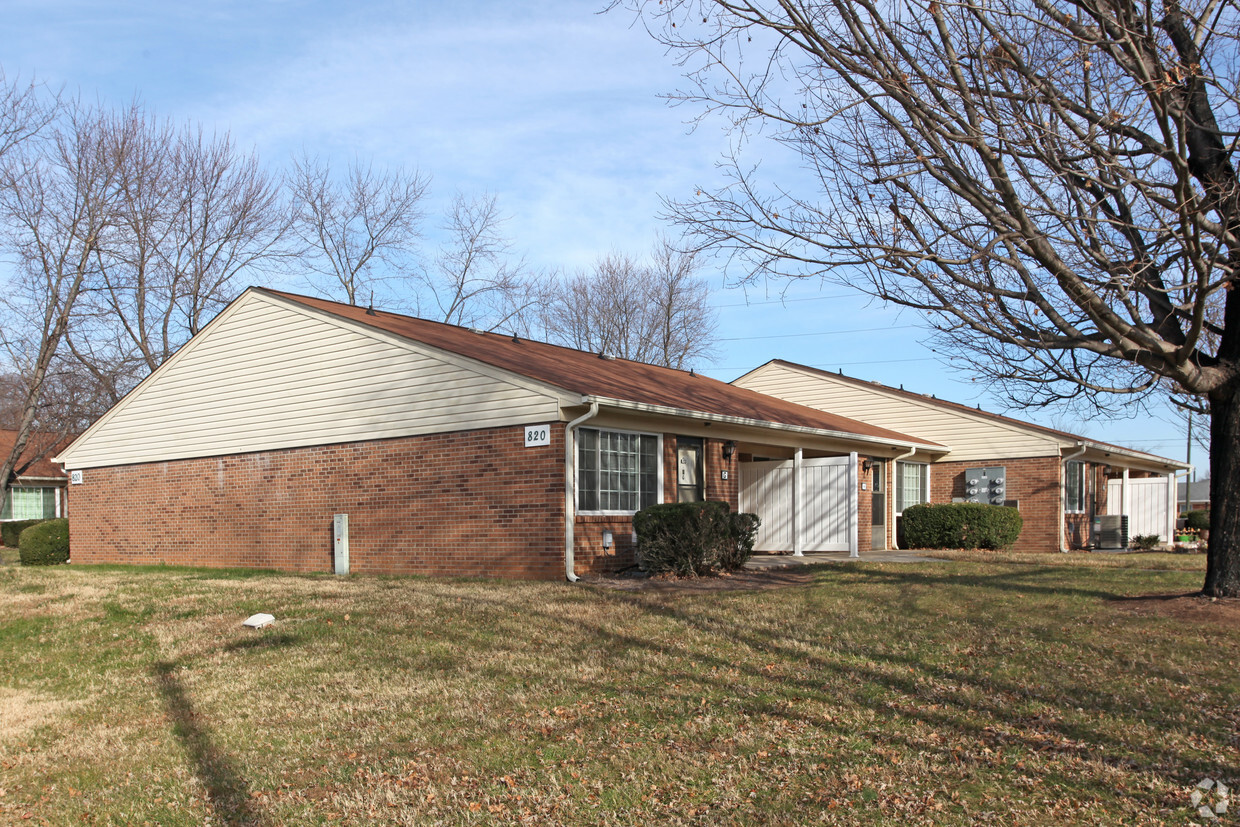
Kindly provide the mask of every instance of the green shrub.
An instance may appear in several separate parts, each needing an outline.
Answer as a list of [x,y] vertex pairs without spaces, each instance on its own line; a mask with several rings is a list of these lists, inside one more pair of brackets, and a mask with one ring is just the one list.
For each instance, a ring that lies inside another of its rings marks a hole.
[[719,568],[728,571],[735,571],[743,568],[752,555],[757,532],[761,523],[760,518],[754,513],[730,513],[729,518],[729,534],[719,551],[716,562]]
[[53,565],[67,562],[69,558],[69,537],[68,520],[63,518],[44,521],[28,528],[21,534],[19,544],[20,561],[24,565]]
[[1133,537],[1131,543],[1134,548],[1147,551],[1155,549],[1159,544],[1159,536],[1152,534],[1150,535],[1137,535]]
[[19,544],[19,539],[22,532],[27,528],[45,521],[41,519],[33,519],[31,520],[25,520],[9,521],[0,523],[0,541],[5,546],[12,548],[17,548]]
[[637,550],[642,567],[655,574],[669,573],[681,576],[699,576],[717,568],[732,570],[742,568],[751,555],[759,520],[753,514],[732,514],[727,503],[715,501],[662,504],[646,508],[634,515],[634,529],[637,534]]
[[1012,545],[1018,538],[1024,521],[1016,508],[975,503],[951,503],[947,504],[922,504],[909,507],[903,511],[902,522],[903,534],[909,548],[1002,549]]
[[1186,518],[1185,527],[1190,529],[1203,530],[1209,530],[1210,526],[1210,516],[1209,511],[1203,510],[1193,510],[1186,513],[1185,518]]

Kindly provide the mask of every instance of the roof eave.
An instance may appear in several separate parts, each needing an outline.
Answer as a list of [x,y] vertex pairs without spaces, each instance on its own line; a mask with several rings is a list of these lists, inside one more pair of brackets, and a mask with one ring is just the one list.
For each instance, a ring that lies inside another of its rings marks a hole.
[[1096,451],[1108,456],[1113,455],[1142,462],[1147,465],[1155,465],[1180,471],[1190,470],[1193,465],[1173,459],[1122,448],[1112,445],[1083,439],[1080,444],[1090,451]]
[[689,418],[734,425],[802,434],[831,439],[892,447],[913,448],[934,453],[947,453],[951,450],[948,446],[870,436],[851,432],[830,430],[701,411],[629,401],[592,395],[582,395],[582,404],[598,402],[601,406],[621,410]]

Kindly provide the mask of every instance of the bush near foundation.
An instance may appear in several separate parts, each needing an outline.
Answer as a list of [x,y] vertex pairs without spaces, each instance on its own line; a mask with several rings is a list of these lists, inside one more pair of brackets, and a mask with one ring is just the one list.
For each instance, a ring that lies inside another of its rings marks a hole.
[[922,504],[909,507],[903,511],[902,524],[905,540],[910,548],[978,549],[1002,549],[1010,546],[1018,539],[1024,521],[1016,508],[975,503],[945,503],[941,504]]
[[637,534],[637,552],[642,567],[654,574],[668,573],[686,577],[706,574],[715,569],[734,570],[742,568],[752,554],[753,543],[760,521],[755,514],[732,514],[727,503],[716,501],[691,503],[674,503],[651,506],[634,515],[634,529]]
[[1192,510],[1185,513],[1185,528],[1200,530],[1210,530],[1210,515],[1208,511],[1204,510]]
[[0,524],[0,543],[7,547],[14,548],[18,547],[21,533],[27,528],[45,521],[41,519],[9,521]]
[[19,553],[21,564],[30,566],[63,564],[69,560],[69,539],[68,520],[63,518],[44,521],[28,528],[20,534]]

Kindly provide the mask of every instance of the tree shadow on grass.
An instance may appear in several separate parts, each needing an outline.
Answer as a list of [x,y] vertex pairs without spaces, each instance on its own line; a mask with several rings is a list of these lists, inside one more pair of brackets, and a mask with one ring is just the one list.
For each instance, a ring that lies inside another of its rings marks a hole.
[[173,722],[173,731],[183,745],[192,761],[197,774],[204,784],[215,815],[225,824],[240,827],[266,824],[265,818],[253,809],[248,786],[238,766],[215,742],[177,675],[178,664],[166,661],[157,661],[152,668],[169,715]]

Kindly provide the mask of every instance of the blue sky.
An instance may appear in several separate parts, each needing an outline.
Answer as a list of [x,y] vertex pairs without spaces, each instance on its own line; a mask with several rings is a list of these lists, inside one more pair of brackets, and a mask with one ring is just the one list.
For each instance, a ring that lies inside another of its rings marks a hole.
[[[532,266],[573,270],[612,250],[643,254],[660,231],[660,197],[679,198],[720,181],[714,164],[728,144],[718,122],[689,129],[690,110],[671,107],[660,97],[684,85],[672,60],[625,13],[597,14],[602,2],[443,2],[367,0],[346,4],[297,0],[218,0],[199,4],[26,0],[0,4],[0,63],[8,74],[30,75],[88,97],[119,104],[138,98],[161,115],[229,132],[242,147],[255,146],[266,163],[277,167],[302,150],[342,165],[355,157],[381,165],[416,167],[433,177],[427,241],[433,243],[435,222],[455,193],[496,195],[509,220],[505,232]],[[728,381],[774,357],[801,362],[1002,412],[1001,402],[921,345],[915,314],[884,307],[838,286],[810,282],[759,284],[738,290],[722,273],[709,272],[720,314],[721,359],[702,371]],[[1023,418],[1167,456],[1184,458],[1185,434],[1169,413],[1087,422],[1048,412],[1023,412]],[[777,160],[766,169],[776,176],[797,174]]]

